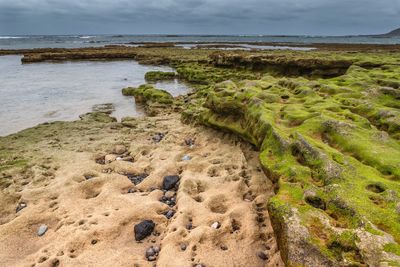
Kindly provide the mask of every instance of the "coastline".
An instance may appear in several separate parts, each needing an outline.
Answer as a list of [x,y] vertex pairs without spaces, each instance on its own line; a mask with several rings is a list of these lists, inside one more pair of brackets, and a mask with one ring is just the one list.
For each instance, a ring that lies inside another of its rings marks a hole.
[[[128,123],[116,123],[101,115],[102,123],[93,119],[43,125],[1,139],[2,158],[3,185],[5,222],[0,229],[9,240],[2,240],[2,244],[13,244],[22,230],[25,238],[38,245],[29,251],[26,247],[26,263],[62,262],[85,266],[94,250],[90,244],[93,235],[97,241],[104,240],[104,246],[93,254],[131,266],[136,261],[151,266],[143,256],[153,240],[162,248],[156,262],[162,266],[187,266],[192,263],[223,267],[224,261],[261,267],[267,263],[257,253],[266,253],[268,264],[339,266],[343,264],[369,265],[394,264],[400,259],[398,218],[400,165],[399,122],[399,46],[355,46],[322,45],[317,51],[226,51],[203,49],[189,50],[171,47],[121,47],[4,51],[0,53],[23,53],[25,62],[84,60],[110,60],[133,59],[143,64],[170,65],[176,69],[178,78],[193,85],[195,92],[173,100],[173,106],[158,103],[159,99],[145,100],[150,117],[132,120]],[[163,213],[167,209],[157,200],[164,194],[158,189],[165,175],[179,174],[183,175],[177,194],[176,214],[170,223]],[[157,223],[156,230],[162,234],[138,244],[133,241],[132,226],[150,212]],[[104,166],[96,165],[96,153],[111,155],[116,144],[124,145],[134,158],[133,163],[112,161]],[[43,221],[50,226],[47,238],[58,237],[58,228],[62,237],[74,233],[69,241],[55,243],[57,250],[47,248],[44,240],[35,236],[35,228]],[[134,200],[129,200],[126,192],[133,184],[119,173],[128,170],[136,174],[149,172],[149,177],[136,187],[141,191],[133,193]],[[185,224],[193,216],[199,229],[188,233]],[[104,251],[110,245],[124,251],[114,258]],[[184,145],[186,138],[195,138],[199,146],[193,150]],[[153,137],[161,132],[167,132],[165,141],[154,143]],[[76,205],[62,190],[65,186],[79,201]],[[15,207],[22,201],[29,206],[15,215]],[[94,208],[106,204],[110,211],[108,216]],[[15,258],[11,248],[4,264],[11,264]],[[181,162],[186,154],[193,156],[188,162]],[[249,247],[234,247],[239,240]],[[209,229],[216,220],[221,228]],[[180,247],[182,242],[188,244],[183,253]],[[103,218],[115,215],[116,221]],[[126,208],[126,200],[135,208]],[[65,255],[57,256],[61,249]],[[123,256],[133,252],[128,259]],[[54,191],[58,197],[52,200]],[[137,201],[144,205],[136,207]]]

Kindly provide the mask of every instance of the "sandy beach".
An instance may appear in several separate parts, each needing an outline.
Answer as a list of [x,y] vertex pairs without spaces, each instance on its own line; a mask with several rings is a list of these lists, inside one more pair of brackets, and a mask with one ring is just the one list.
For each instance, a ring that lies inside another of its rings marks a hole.
[[[177,113],[168,115],[135,120],[134,127],[129,128],[117,123],[104,124],[93,122],[86,126],[83,122],[60,123],[40,126],[33,130],[27,130],[25,135],[34,130],[41,137],[33,143],[25,144],[13,152],[21,156],[31,157],[33,166],[29,173],[20,173],[13,179],[16,183],[8,188],[9,194],[1,196],[2,224],[0,231],[0,265],[5,266],[154,266],[145,258],[146,250],[152,246],[158,246],[157,266],[188,266],[199,264],[207,266],[283,266],[266,207],[266,201],[274,194],[272,182],[263,173],[258,161],[258,153],[249,145],[232,136],[209,129],[182,124]],[[156,226],[152,235],[140,242],[135,241],[134,226],[143,220],[153,220]],[[180,175],[178,190],[162,192],[162,179],[168,175]],[[172,195],[176,200],[176,205],[169,206],[159,200],[165,195]],[[149,175],[136,186],[126,175]],[[48,228],[43,236],[38,236],[37,231],[44,223]],[[26,203],[26,207],[15,213],[17,203]],[[104,156],[106,161],[103,165],[95,162]],[[165,215],[170,209],[174,215],[168,219]],[[267,257],[264,261],[256,254],[260,252]],[[217,229],[211,227],[216,221],[221,225]],[[165,134],[162,140],[158,140],[159,133]],[[129,161],[121,160],[122,153]]]

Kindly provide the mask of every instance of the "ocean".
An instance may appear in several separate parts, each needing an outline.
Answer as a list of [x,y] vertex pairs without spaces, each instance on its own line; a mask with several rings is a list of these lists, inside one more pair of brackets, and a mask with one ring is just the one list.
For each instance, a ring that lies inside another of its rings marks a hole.
[[244,43],[253,42],[274,42],[278,43],[282,42],[286,42],[302,44],[321,43],[351,43],[374,44],[400,44],[400,37],[384,37],[362,36],[349,36],[345,37],[325,36],[283,36],[247,35],[240,36],[224,35],[214,36],[216,35],[36,35],[34,36],[0,36],[0,49],[17,49],[40,48],[45,48],[50,47],[55,48],[60,47],[71,48],[101,46],[116,44],[127,44],[133,42],[139,43],[144,42],[156,42],[203,43],[210,43],[217,42],[221,43],[228,42]]

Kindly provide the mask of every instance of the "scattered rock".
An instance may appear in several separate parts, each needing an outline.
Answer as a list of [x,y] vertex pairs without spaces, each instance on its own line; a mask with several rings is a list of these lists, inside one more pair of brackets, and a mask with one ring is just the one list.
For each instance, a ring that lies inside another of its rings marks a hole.
[[169,210],[169,211],[165,213],[165,217],[168,219],[172,218],[174,214],[174,211],[173,210]]
[[27,205],[25,202],[21,202],[17,205],[16,209],[16,213],[17,213],[28,206]]
[[156,253],[153,248],[154,247],[150,247],[150,248],[146,250],[146,258],[148,258],[152,256],[155,256],[156,254]]
[[184,251],[185,251],[187,247],[185,243],[184,245],[183,242],[180,246],[181,250]]
[[192,223],[190,222],[186,224],[186,229],[191,230],[193,227]]
[[142,182],[144,179],[148,177],[148,174],[144,173],[140,174],[136,174],[127,173],[123,174],[124,175],[134,184],[136,185]]
[[194,146],[195,142],[195,140],[191,138],[187,138],[189,139],[185,139],[185,143],[186,145],[191,147]]
[[165,176],[163,180],[162,188],[165,190],[169,190],[173,189],[180,179],[181,178],[177,175],[172,175],[168,176]]
[[95,175],[89,174],[85,174],[84,177],[86,180],[89,180],[95,177]]
[[150,261],[155,261],[156,260],[156,256],[151,256],[147,258],[149,262]]
[[221,225],[219,222],[215,222],[210,226],[215,229],[219,229]]
[[105,163],[105,156],[99,156],[95,158],[95,162],[99,164],[104,165]]
[[134,193],[138,191],[134,188],[129,188],[127,192],[130,193]]
[[158,254],[160,251],[160,247],[156,246],[154,246],[153,249],[157,255],[158,255]]
[[185,155],[182,157],[182,161],[187,161],[191,160],[191,157],[189,155]]
[[118,155],[120,155],[124,154],[127,150],[125,146],[123,145],[116,145],[114,149],[114,153]]
[[258,253],[257,251],[257,256],[261,259],[265,261],[266,259],[267,261],[268,257],[264,252],[260,251]]
[[175,192],[173,191],[169,191],[165,192],[164,196],[169,199],[173,198],[175,196]]
[[151,220],[145,220],[134,226],[135,239],[136,241],[140,241],[151,235],[155,227],[155,223]]
[[165,136],[165,134],[163,133],[156,133],[152,138],[152,139],[155,143],[159,143]]
[[37,231],[38,236],[42,236],[47,232],[48,228],[48,226],[44,224],[42,224],[38,229],[38,233]]

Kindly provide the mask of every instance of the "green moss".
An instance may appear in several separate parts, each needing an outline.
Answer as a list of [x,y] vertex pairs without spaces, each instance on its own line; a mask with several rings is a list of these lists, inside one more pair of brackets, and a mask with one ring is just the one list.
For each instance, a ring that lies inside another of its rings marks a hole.
[[174,100],[171,94],[164,90],[154,88],[154,86],[147,84],[143,84],[145,85],[141,85],[137,88],[130,87],[122,89],[122,94],[126,96],[134,96],[137,103],[151,103],[168,104],[172,104]]
[[157,81],[167,80],[171,80],[175,79],[177,75],[176,74],[175,72],[170,72],[154,71],[150,71],[145,74],[145,80],[148,81],[154,82]]
[[395,254],[399,256],[400,256],[400,245],[392,243],[389,243],[384,246],[384,251]]
[[[380,90],[382,79],[394,81],[394,77],[400,78],[400,67],[390,65],[390,71],[378,67],[367,69],[353,64],[344,75],[330,79],[278,78],[268,75],[259,80],[226,81],[212,85],[206,94],[197,95],[197,104],[191,106],[191,114],[195,114],[199,121],[207,125],[236,133],[260,149],[260,161],[268,176],[277,183],[278,192],[269,205],[270,213],[276,227],[284,229],[284,225],[293,208],[298,209],[301,222],[307,225],[307,219],[316,214],[323,217],[329,224],[324,226],[331,231],[329,240],[322,241],[316,232],[311,232],[310,238],[325,256],[338,262],[347,261],[356,264],[364,264],[354,231],[361,228],[373,234],[380,235],[385,232],[393,236],[396,242],[400,243],[400,226],[396,206],[400,197],[400,144],[397,139],[399,133],[400,112],[394,104],[396,94],[387,89]],[[347,229],[341,234],[335,232],[337,228]],[[360,59],[354,57],[355,63]],[[306,198],[307,194],[315,194]]]

